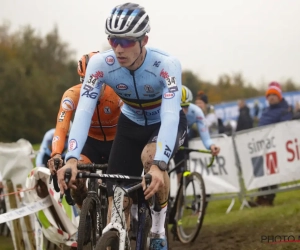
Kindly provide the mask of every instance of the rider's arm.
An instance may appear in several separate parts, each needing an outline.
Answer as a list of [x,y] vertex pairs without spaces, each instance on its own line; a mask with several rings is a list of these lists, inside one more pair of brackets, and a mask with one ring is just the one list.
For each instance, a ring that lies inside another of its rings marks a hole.
[[92,116],[94,112],[98,99],[101,87],[104,81],[104,76],[101,70],[102,66],[101,62],[106,60],[101,60],[102,56],[99,54],[93,56],[90,60],[86,70],[86,76],[81,88],[80,93],[80,97],[73,122],[73,124],[69,135],[68,146],[68,153],[66,154],[65,161],[71,158],[79,159],[82,150],[87,138],[89,129],[91,122]]
[[195,117],[199,133],[202,141],[204,145],[207,149],[210,149],[211,145],[213,145],[213,143],[210,137],[209,130],[206,119],[202,110],[198,106],[194,105]]
[[76,108],[78,102],[79,96],[80,87],[79,86],[75,86],[65,91],[65,92],[61,100],[59,111],[57,116],[57,120],[55,132],[53,137],[52,146],[52,150],[51,157],[55,156],[57,154],[63,155],[62,154],[65,148],[65,145],[66,137],[68,133],[72,116],[73,113]]
[[177,137],[179,120],[179,114],[181,107],[180,105],[181,101],[181,74],[182,72],[180,62],[176,59],[169,56],[165,62],[164,60],[164,69],[162,69],[160,76],[164,85],[163,93],[162,96],[161,111],[160,115],[161,119],[161,124],[160,129],[158,135],[156,147],[156,152],[154,160],[161,160],[167,163],[169,161],[173,151]]
[[45,154],[49,151],[48,144],[49,141],[52,141],[53,136],[55,129],[50,129],[52,130],[47,131],[44,136],[42,142],[40,146],[40,149],[38,154],[36,158],[36,165],[37,167],[44,166],[43,162],[43,158]]

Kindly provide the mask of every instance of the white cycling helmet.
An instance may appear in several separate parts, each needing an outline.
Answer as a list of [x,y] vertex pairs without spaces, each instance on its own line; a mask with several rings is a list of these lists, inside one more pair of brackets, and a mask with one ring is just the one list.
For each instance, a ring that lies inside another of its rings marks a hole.
[[144,35],[150,31],[150,24],[149,17],[144,8],[138,4],[130,3],[124,3],[126,4],[119,5],[114,8],[109,16],[106,21],[105,31],[108,35],[112,36],[125,37],[133,37],[138,38]]
[[183,85],[182,86],[182,90],[181,105],[182,107],[187,106],[189,106],[193,99],[193,95],[190,89]]

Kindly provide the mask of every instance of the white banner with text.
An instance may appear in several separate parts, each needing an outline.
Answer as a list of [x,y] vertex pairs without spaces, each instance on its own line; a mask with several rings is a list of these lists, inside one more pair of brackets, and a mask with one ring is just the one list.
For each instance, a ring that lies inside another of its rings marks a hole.
[[[232,139],[231,137],[220,137],[212,139],[214,143],[220,147],[221,149],[219,156],[215,158],[215,160],[212,166],[208,168],[206,167],[209,163],[211,159],[211,155],[202,153],[194,152],[190,153],[190,167],[191,171],[195,171],[201,173],[205,183],[206,193],[211,194],[236,193],[240,192],[240,188],[238,174],[238,170],[236,166],[234,149]],[[190,140],[189,147],[195,149],[205,149],[205,148],[199,137],[194,139]]]
[[298,180],[300,179],[300,120],[295,120],[293,121],[284,122],[236,133],[235,140],[238,154],[243,174],[244,182],[247,190],[250,190],[267,186]]

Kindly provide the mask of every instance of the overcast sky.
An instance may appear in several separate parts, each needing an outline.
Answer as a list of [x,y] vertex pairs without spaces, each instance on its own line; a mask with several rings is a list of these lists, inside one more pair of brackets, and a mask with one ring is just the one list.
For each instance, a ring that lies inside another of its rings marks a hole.
[[[135,0],[144,6],[149,14],[151,22],[151,31],[149,35],[149,46],[160,48],[179,58],[182,64],[183,69],[189,69],[205,80],[216,81],[219,75],[226,73],[241,72],[246,80],[256,85],[265,82],[276,80],[281,81],[291,78],[300,84],[300,0],[188,0],[184,1],[164,0]],[[71,48],[76,51],[76,60],[83,54],[97,50],[102,50],[107,44],[104,28],[105,20],[113,7],[126,1],[112,0],[108,1],[98,0],[1,0],[0,21],[9,20],[14,30],[28,23],[42,34],[46,34],[57,24],[63,41],[69,42]]]

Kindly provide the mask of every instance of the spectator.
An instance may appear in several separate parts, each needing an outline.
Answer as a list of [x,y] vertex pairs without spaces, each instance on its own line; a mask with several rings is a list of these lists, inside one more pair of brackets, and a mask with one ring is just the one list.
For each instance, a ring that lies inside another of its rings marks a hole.
[[293,115],[293,119],[300,119],[300,102],[297,102],[295,108]]
[[222,120],[220,118],[220,122],[214,111],[214,107],[208,103],[208,98],[206,94],[202,91],[197,92],[197,96],[195,102],[196,105],[201,108],[205,116],[209,130],[210,136],[219,134],[219,124],[221,125],[220,128],[221,128],[223,124],[221,124]]
[[255,100],[254,102],[253,113],[253,127],[256,127],[258,124],[259,118],[258,118],[260,111],[259,100]]
[[254,103],[254,118],[258,118],[259,112],[260,111],[259,100],[255,100]]
[[253,128],[253,122],[252,118],[250,114],[250,110],[246,104],[244,100],[239,100],[238,103],[239,111],[239,115],[237,123],[237,127],[236,131],[241,131],[247,129]]
[[227,136],[231,136],[235,133],[237,125],[237,124],[236,120],[228,120],[224,122],[225,126],[224,124],[225,132],[224,132]]
[[[266,92],[266,96],[269,106],[263,112],[259,122],[258,126],[263,126],[281,122],[285,121],[292,120],[292,114],[289,110],[289,106],[285,99],[283,98],[282,94],[282,90],[280,84],[276,82],[271,82]],[[255,203],[249,203],[249,205],[254,206],[260,205],[263,206],[272,206],[275,198],[275,194],[270,194],[268,195],[258,196]],[[261,188],[258,190],[263,190],[276,189],[278,185],[274,185],[266,187]]]

